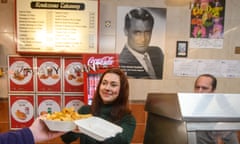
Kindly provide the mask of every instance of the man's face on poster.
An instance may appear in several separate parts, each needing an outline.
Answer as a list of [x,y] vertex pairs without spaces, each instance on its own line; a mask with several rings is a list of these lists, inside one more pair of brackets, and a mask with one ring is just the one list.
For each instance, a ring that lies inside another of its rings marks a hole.
[[125,29],[125,34],[127,37],[128,41],[128,45],[134,50],[140,53],[145,53],[149,45],[151,39],[152,31],[152,27],[150,22],[146,21],[144,21],[136,19],[133,18],[131,21],[131,25],[129,29]]

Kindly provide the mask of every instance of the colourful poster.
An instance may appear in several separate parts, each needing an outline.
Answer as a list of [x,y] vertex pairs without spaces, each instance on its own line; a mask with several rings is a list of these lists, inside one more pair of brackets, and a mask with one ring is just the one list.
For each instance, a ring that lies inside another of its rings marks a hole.
[[223,44],[224,30],[224,20],[225,4],[225,0],[194,0],[193,6],[191,12],[191,20],[190,41],[190,47],[195,48],[222,48]]
[[34,109],[34,95],[30,94],[31,95],[27,94],[29,95],[17,94],[19,95],[9,95],[10,101],[9,99],[9,103],[10,109],[9,107],[10,123],[10,129],[16,129],[26,127],[28,127],[33,123],[34,119],[34,114],[35,116]]
[[61,81],[62,77],[61,58],[59,57],[37,57],[37,91],[40,92],[61,92],[62,83]]
[[34,92],[34,83],[33,64],[33,57],[27,57],[13,56],[9,56],[8,58],[9,76],[8,74],[9,80],[9,91],[12,92]]
[[71,108],[75,108],[73,109],[77,112],[81,106],[82,107],[84,104],[84,95],[83,93],[81,94],[67,94],[63,96],[63,107]]
[[37,95],[37,115],[40,116],[38,115],[43,115],[48,113],[50,114],[54,112],[58,112],[61,111],[61,106],[62,108],[61,102],[62,104],[61,100],[61,98],[62,100],[61,95],[48,95],[46,94],[40,95],[41,94]]
[[64,71],[64,76],[63,80],[64,80],[63,84],[64,92],[70,93],[75,92],[83,92],[83,83],[84,85],[83,76],[83,71],[82,73],[83,66],[83,62],[82,57],[75,58],[71,57],[66,57],[63,59]]

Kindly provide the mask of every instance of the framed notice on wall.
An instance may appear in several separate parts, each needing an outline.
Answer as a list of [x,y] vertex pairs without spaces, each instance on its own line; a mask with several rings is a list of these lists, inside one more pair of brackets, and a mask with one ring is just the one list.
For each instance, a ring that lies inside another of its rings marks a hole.
[[37,53],[54,54],[58,53],[63,54],[93,53],[98,53],[98,27],[99,9],[99,0],[61,0],[63,1],[55,0],[16,0],[16,17],[17,45],[16,43],[18,53]]

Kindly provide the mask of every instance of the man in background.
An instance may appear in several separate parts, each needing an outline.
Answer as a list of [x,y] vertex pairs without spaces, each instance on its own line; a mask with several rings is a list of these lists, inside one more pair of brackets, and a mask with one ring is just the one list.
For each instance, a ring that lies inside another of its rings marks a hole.
[[[197,135],[197,144],[239,144],[237,135],[235,132],[229,131],[198,131],[196,135]],[[197,93],[214,93],[216,89],[217,85],[217,80],[213,75],[207,74],[203,74],[199,76],[198,77],[195,82],[194,88],[194,92]]]
[[128,77],[136,78],[157,79],[162,79],[163,64],[163,60],[164,56],[162,51],[160,47],[149,46],[150,40],[151,42],[152,31],[154,23],[154,19],[150,12],[145,9],[141,8],[136,8],[127,13],[125,17],[125,21],[124,32],[127,37],[127,42],[124,47],[120,54],[119,62],[121,70],[125,71]]

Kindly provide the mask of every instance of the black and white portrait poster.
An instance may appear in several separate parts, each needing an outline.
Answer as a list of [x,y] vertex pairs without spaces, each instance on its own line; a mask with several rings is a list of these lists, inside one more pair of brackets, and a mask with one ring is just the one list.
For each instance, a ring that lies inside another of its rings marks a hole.
[[129,78],[140,79],[162,79],[163,77],[164,50],[165,46],[166,22],[166,8],[146,7],[137,7],[119,6],[117,9],[117,17],[116,50],[119,55],[119,64],[121,69],[126,73]]

